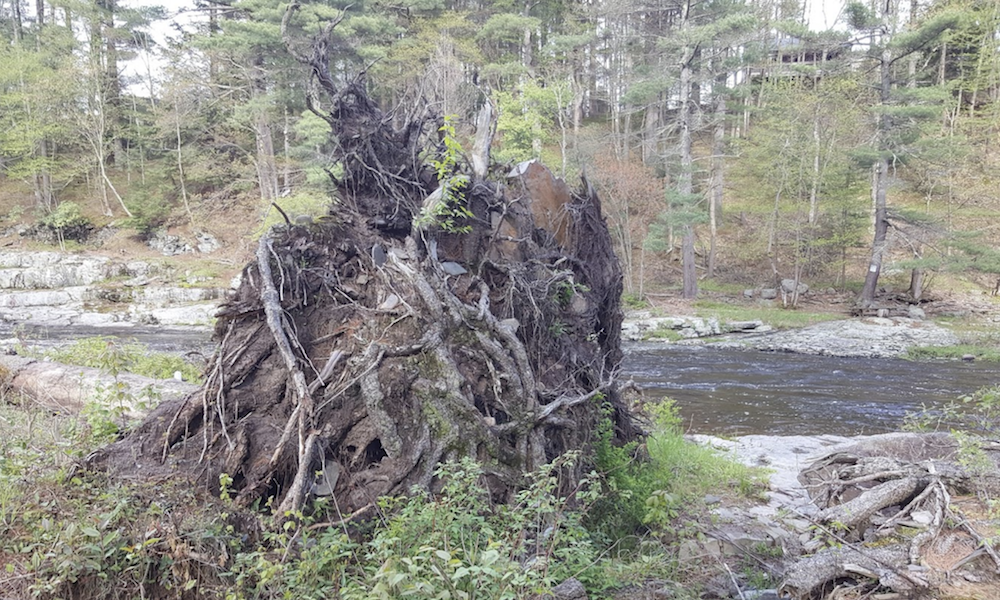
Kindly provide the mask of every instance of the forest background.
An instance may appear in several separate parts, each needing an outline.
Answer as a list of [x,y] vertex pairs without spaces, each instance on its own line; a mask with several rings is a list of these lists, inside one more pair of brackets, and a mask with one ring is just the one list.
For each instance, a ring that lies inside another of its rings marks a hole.
[[[292,42],[306,44],[329,20],[342,19],[329,46],[332,72],[344,82],[363,72],[372,96],[399,117],[426,108],[449,118],[464,139],[471,138],[474,115],[486,101],[498,109],[494,176],[501,179],[515,163],[538,157],[571,182],[584,173],[601,195],[624,269],[627,298],[639,300],[650,291],[673,286],[690,298],[702,287],[770,287],[787,278],[860,292],[860,302],[870,305],[887,284],[919,301],[928,282],[961,280],[973,288],[995,290],[1000,269],[1000,190],[996,183],[1000,121],[1000,3],[996,0],[890,0],[842,5],[832,30],[811,31],[807,7],[792,0],[535,0],[513,1],[419,0],[344,2],[305,2],[286,29]],[[339,166],[330,160],[328,127],[306,106],[308,71],[287,52],[280,25],[288,3],[272,0],[198,1],[181,13],[107,0],[2,0],[0,9],[0,211],[9,233],[54,235],[63,246],[95,237],[140,240],[166,229],[183,236],[211,233],[248,258],[250,240],[276,219],[273,201],[289,214],[318,219],[337,212],[334,192]]]

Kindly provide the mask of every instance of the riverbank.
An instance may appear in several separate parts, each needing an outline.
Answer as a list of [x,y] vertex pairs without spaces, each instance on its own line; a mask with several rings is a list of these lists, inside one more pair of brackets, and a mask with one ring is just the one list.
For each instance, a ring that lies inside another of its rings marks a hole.
[[[717,348],[864,358],[895,358],[917,353],[919,349],[932,349],[926,355],[953,355],[970,359],[978,355],[995,356],[1000,348],[1000,303],[992,296],[955,294],[921,307],[913,306],[903,316],[885,317],[848,317],[849,306],[841,296],[818,297],[811,302],[807,310],[783,309],[767,302],[730,299],[686,301],[674,298],[651,309],[628,311],[622,327],[624,340],[687,345],[710,345]],[[956,348],[963,346],[960,352],[934,351],[943,348]]]

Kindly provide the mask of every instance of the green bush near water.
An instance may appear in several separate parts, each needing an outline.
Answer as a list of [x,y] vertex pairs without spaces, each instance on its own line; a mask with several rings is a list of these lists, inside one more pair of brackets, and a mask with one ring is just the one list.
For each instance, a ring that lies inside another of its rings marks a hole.
[[151,352],[145,345],[135,342],[122,343],[115,338],[102,336],[77,339],[72,344],[44,352],[44,356],[56,362],[107,370],[111,358],[115,361],[114,369],[156,379],[168,379],[173,377],[175,372],[180,372],[185,381],[198,383],[202,381],[203,374],[201,369],[178,356],[159,352]]
[[961,344],[952,346],[933,346],[913,347],[907,350],[905,357],[909,359],[919,360],[934,359],[962,359],[967,356],[972,356],[977,360],[991,362],[1000,362],[1000,348],[970,344]]

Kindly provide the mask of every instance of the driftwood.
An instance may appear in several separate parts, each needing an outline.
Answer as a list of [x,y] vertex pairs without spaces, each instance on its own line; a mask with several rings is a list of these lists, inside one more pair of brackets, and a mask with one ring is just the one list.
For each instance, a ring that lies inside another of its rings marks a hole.
[[149,407],[143,405],[143,401],[149,402],[151,394],[157,401],[175,401],[198,389],[197,385],[174,380],[160,380],[122,372],[116,378],[98,369],[64,364],[11,355],[0,355],[0,378],[8,389],[27,397],[37,404],[51,411],[74,414],[80,412],[88,402],[95,401],[98,390],[109,390],[118,385],[123,386],[122,392],[133,400],[121,408],[124,416],[129,419],[140,419],[146,415]]
[[[962,448],[955,438],[945,433],[877,435],[822,458],[805,469],[799,478],[821,510],[814,518],[815,538],[806,546],[815,552],[790,566],[781,590],[795,599],[832,598],[850,588],[855,596],[890,591],[912,598],[928,592],[962,566],[982,557],[991,559],[995,572],[1000,574],[1000,557],[987,537],[982,535],[952,506],[952,494],[968,494],[992,498],[1000,487],[1000,458],[989,445]],[[925,550],[949,528],[975,541],[977,549],[943,571],[928,569],[923,561]],[[967,453],[976,451],[979,461],[971,468]]]
[[[339,199],[327,217],[312,225],[280,227],[260,241],[255,260],[244,268],[241,286],[219,311],[215,335],[219,345],[202,388],[181,401],[163,403],[131,435],[91,457],[90,466],[128,477],[186,477],[214,492],[223,473],[231,477],[236,500],[244,505],[271,506],[284,516],[308,507],[312,496],[331,495],[335,521],[368,514],[379,495],[408,493],[412,486],[433,489],[439,463],[468,456],[482,463],[493,498],[504,502],[523,484],[522,475],[570,450],[590,450],[598,423],[609,419],[618,443],[639,435],[618,390],[622,278],[597,196],[586,182],[577,194],[538,163],[521,164],[507,186],[481,177],[485,170],[454,159],[454,143],[442,144],[441,120],[430,114],[386,115],[366,96],[363,78],[336,81],[325,62],[331,24],[308,52],[292,51],[313,70],[309,106],[331,125],[331,154],[343,169],[336,179]],[[571,491],[588,465],[580,463],[562,473],[566,492]],[[296,7],[291,4],[282,30],[289,45]],[[442,173],[441,152],[451,152],[452,172]],[[432,209],[443,205],[450,218],[436,221]],[[486,161],[487,131],[475,155]]]

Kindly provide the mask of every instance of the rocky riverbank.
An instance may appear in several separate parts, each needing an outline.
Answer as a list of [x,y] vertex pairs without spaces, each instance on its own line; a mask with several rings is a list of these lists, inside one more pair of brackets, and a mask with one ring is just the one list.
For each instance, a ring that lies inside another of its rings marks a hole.
[[[697,443],[710,446],[744,464],[769,469],[766,503],[748,507],[706,497],[706,503],[715,504],[700,536],[681,542],[680,559],[727,566],[706,586],[714,598],[787,598],[908,597],[996,598],[998,555],[992,541],[997,519],[980,498],[998,484],[1000,458],[994,445],[983,444],[976,477],[971,477],[962,446],[949,433],[894,433],[875,436],[748,436],[728,440],[707,436],[689,436]],[[739,583],[732,573],[746,563],[769,574],[760,580],[775,586],[765,590]],[[834,584],[844,595],[827,595]]]
[[886,318],[868,317],[819,323],[799,329],[773,332],[765,335],[749,335],[738,339],[730,338],[714,342],[718,347],[764,351],[865,358],[889,358],[902,356],[912,347],[951,346],[959,344],[957,336],[949,330],[932,322],[902,317]]
[[917,318],[901,317],[885,318],[873,317],[857,318],[823,322],[797,329],[777,331],[760,320],[733,321],[727,322],[716,319],[685,316],[653,317],[646,313],[632,313],[623,325],[622,332],[624,339],[632,341],[653,340],[683,344],[710,344],[720,348],[864,358],[892,358],[904,355],[910,348],[928,346],[950,346],[959,344],[957,336],[949,330],[934,323]]
[[225,289],[211,286],[201,277],[179,273],[167,266],[145,261],[122,261],[96,255],[82,255],[52,252],[0,252],[0,319],[9,323],[52,326],[126,326],[134,324],[176,326],[208,326],[212,323],[217,304],[225,293]]

